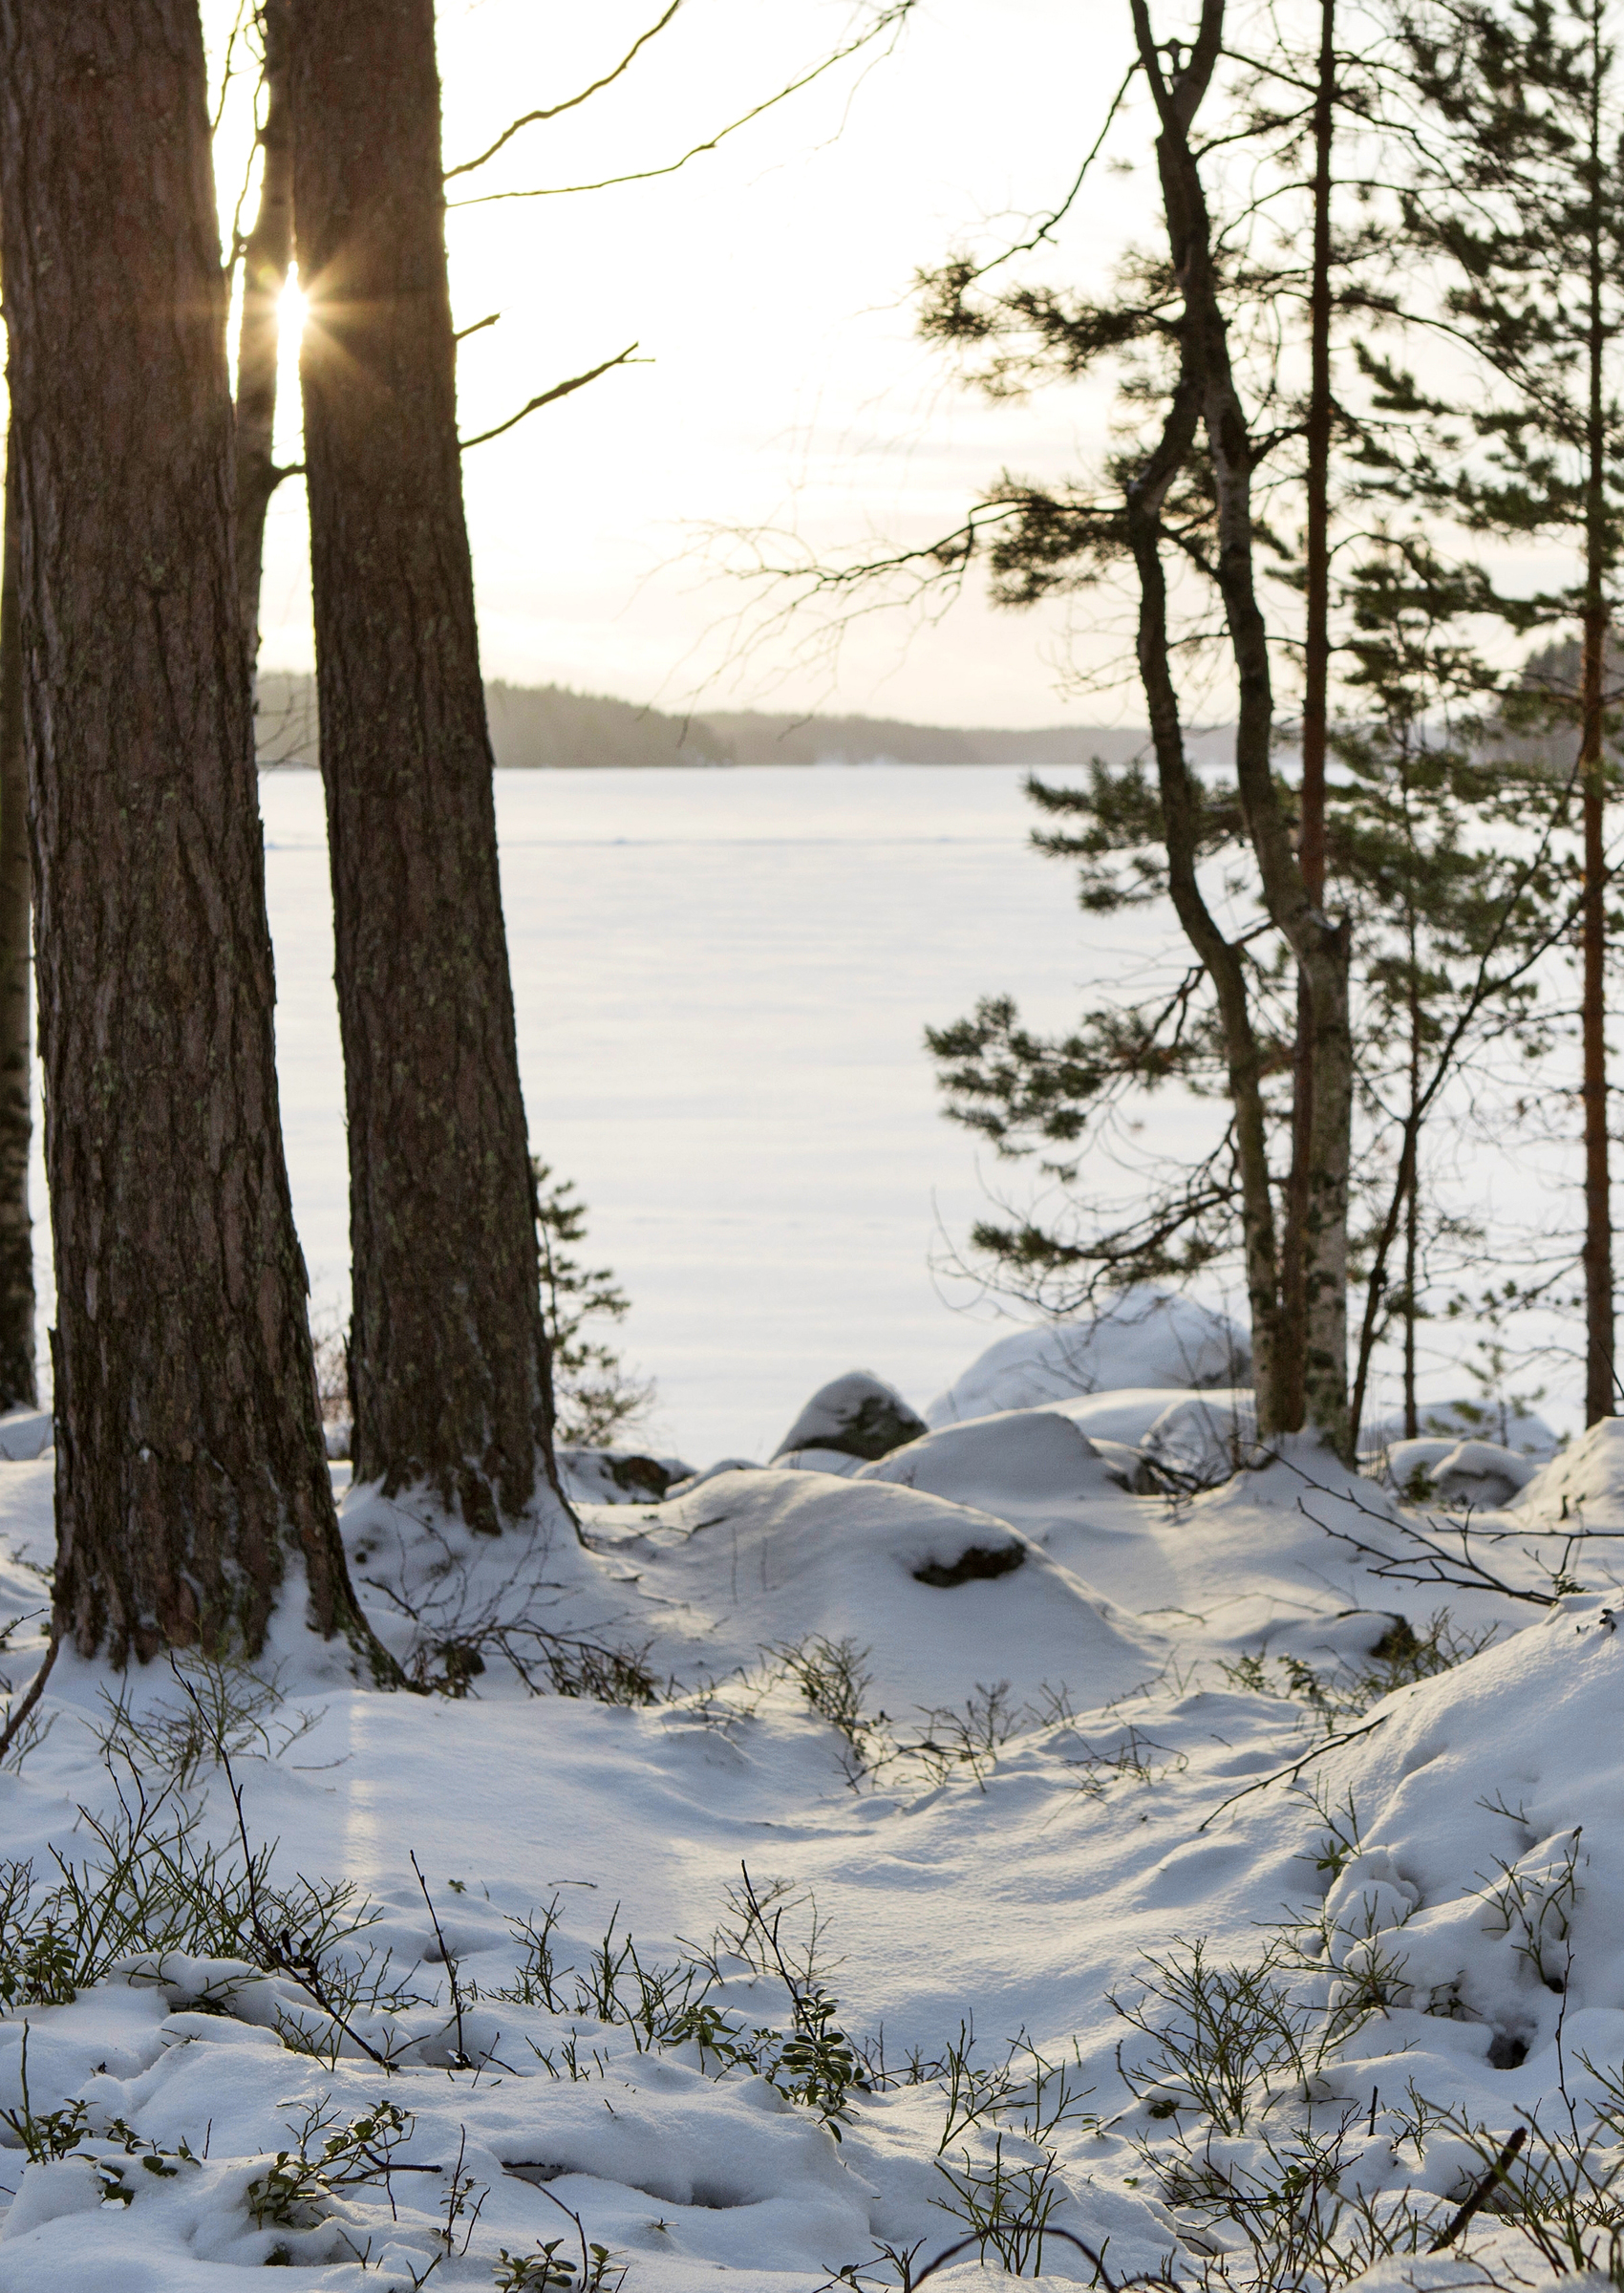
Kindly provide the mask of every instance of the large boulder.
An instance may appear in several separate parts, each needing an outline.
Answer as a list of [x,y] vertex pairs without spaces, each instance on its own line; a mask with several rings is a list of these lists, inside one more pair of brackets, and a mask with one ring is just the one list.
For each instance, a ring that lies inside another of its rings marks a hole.
[[827,1382],[810,1398],[775,1451],[775,1462],[798,1451],[830,1452],[863,1461],[877,1460],[921,1436],[927,1425],[893,1388],[866,1370],[856,1370]]
[[1142,1284],[1121,1294],[1103,1311],[1088,1318],[1017,1331],[993,1343],[926,1411],[931,1427],[1119,1388],[1231,1388],[1243,1382],[1250,1367],[1250,1348],[1243,1334],[1227,1318],[1188,1298]]

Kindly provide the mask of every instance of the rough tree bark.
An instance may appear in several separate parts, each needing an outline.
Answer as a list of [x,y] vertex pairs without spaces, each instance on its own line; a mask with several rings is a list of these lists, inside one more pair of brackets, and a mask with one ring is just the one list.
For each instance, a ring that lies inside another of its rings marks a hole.
[[1581,665],[1581,741],[1579,766],[1583,838],[1582,975],[1582,1091],[1584,1117],[1586,1232],[1583,1252],[1587,1338],[1586,1423],[1592,1425],[1615,1413],[1616,1384],[1606,1025],[1607,886],[1604,825],[1606,795],[1604,674],[1609,620],[1605,588],[1609,558],[1607,498],[1609,426],[1606,399],[1606,262],[1601,216],[1603,194],[1601,17],[1597,9],[1592,27],[1590,137],[1587,156],[1590,191],[1585,589]]
[[29,857],[27,768],[23,722],[23,657],[19,608],[20,530],[17,512],[15,438],[8,440],[4,517],[3,577],[0,581],[0,1408],[37,1402],[32,1229],[29,1199],[29,1167],[32,1145],[32,870]]
[[148,1657],[166,1643],[259,1649],[283,1579],[301,1580],[311,1625],[386,1664],[359,1623],[339,1541],[316,1404],[302,1259],[293,1231],[281,1143],[272,1031],[273,986],[232,532],[232,420],[203,45],[195,0],[0,0],[0,199],[21,531],[20,592],[35,872],[47,1153],[57,1275],[56,1626],[84,1651]]
[[322,771],[327,790],[350,1145],[353,1313],[351,1356],[357,1478],[380,1477],[388,1489],[423,1482],[483,1532],[521,1511],[552,1470],[550,1383],[537,1277],[534,1204],[499,884],[492,781],[456,431],[454,348],[444,249],[438,91],[432,0],[292,0],[292,80],[298,257],[309,308],[301,356],[311,537]]
[[262,40],[266,111],[258,140],[263,157],[260,195],[254,225],[243,247],[244,286],[239,325],[236,418],[236,564],[251,676],[257,666],[264,533],[269,501],[286,473],[273,459],[280,339],[280,299],[288,282],[293,248],[292,144],[289,112],[288,0],[263,0],[257,12]]
[[[1329,483],[1334,414],[1331,369],[1331,199],[1336,95],[1335,0],[1322,0],[1314,122],[1313,225],[1310,289],[1310,382],[1306,427],[1304,688],[1298,851],[1305,888],[1313,907],[1323,907],[1326,862],[1326,778],[1330,647],[1329,617]],[[1285,1421],[1300,1426],[1305,1409],[1304,1373],[1308,1343],[1306,1244],[1311,1209],[1314,1083],[1314,994],[1307,971],[1299,964],[1293,1088],[1293,1158],[1288,1189],[1282,1268],[1283,1318],[1292,1367]]]
[[[1217,501],[1216,571],[1237,678],[1236,777],[1265,905],[1308,978],[1314,1081],[1309,1134],[1308,1208],[1303,1235],[1305,1314],[1304,1389],[1307,1419],[1341,1455],[1349,1452],[1347,1365],[1347,1206],[1353,1083],[1348,928],[1327,917],[1310,898],[1271,772],[1272,693],[1267,632],[1253,579],[1250,435],[1231,372],[1227,330],[1211,257],[1209,218],[1189,130],[1221,52],[1225,0],[1204,0],[1195,44],[1157,45],[1144,0],[1130,0],[1138,49],[1158,112],[1157,156],[1172,257],[1185,306],[1186,374],[1198,387]],[[1283,1431],[1280,1393],[1259,1391],[1260,1431]]]

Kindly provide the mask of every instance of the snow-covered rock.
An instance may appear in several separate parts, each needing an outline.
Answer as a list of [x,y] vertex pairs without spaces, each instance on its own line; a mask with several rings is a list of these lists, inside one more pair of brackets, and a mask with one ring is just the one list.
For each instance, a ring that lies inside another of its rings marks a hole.
[[[1560,1445],[1556,1432],[1539,1413],[1476,1398],[1464,1397],[1420,1404],[1418,1438],[1481,1439],[1504,1446],[1542,1463],[1556,1455]],[[1389,1450],[1404,1438],[1404,1416],[1397,1412],[1365,1424],[1361,1436],[1361,1452],[1369,1455]]]
[[1227,1318],[1190,1299],[1143,1284],[1125,1291],[1096,1317],[1014,1332],[990,1345],[956,1382],[930,1404],[925,1417],[930,1427],[1113,1389],[1156,1387],[1180,1389],[1233,1385],[1250,1366],[1250,1352],[1244,1335]]
[[1453,1435],[1413,1437],[1389,1443],[1382,1453],[1381,1477],[1396,1490],[1420,1496],[1430,1492],[1435,1472],[1442,1461],[1459,1444]]
[[1489,1441],[1468,1440],[1457,1444],[1436,1466],[1433,1478],[1438,1500],[1444,1505],[1506,1506],[1534,1477],[1540,1467],[1527,1455]]
[[893,1388],[867,1370],[855,1370],[829,1382],[810,1398],[773,1454],[775,1463],[790,1453],[813,1450],[834,1451],[861,1460],[877,1460],[925,1432],[925,1424]]
[[1042,1404],[1042,1407],[1065,1416],[1093,1441],[1104,1440],[1138,1447],[1158,1419],[1178,1400],[1195,1389],[1145,1384],[1061,1398]]
[[1228,1480],[1248,1462],[1257,1445],[1255,1394],[1246,1387],[1187,1395],[1171,1404],[1153,1423],[1141,1445],[1145,1459],[1177,1486],[1210,1489]]
[[[715,1672],[755,1662],[762,1646],[818,1639],[863,1648],[877,1698],[891,1711],[951,1701],[978,1681],[1005,1678],[1016,1699],[1063,1681],[1079,1709],[1128,1692],[1160,1668],[1165,1644],[1002,1518],[915,1488],[778,1468],[733,1471],[629,1522],[604,1552],[634,1572],[644,1618],[662,1622],[649,1661],[680,1675],[700,1659]],[[1041,1420],[1039,1473],[1053,1472],[1057,1445],[1085,1472],[1089,1462],[1084,1442],[1064,1420]],[[615,1522],[601,1514],[592,1526],[602,1539]]]
[[1034,1409],[1008,1412],[934,1430],[880,1461],[862,1467],[857,1478],[898,1484],[1008,1518],[1009,1507],[1055,1506],[1103,1493],[1114,1477],[1101,1461],[1094,1443],[1060,1410]]
[[555,1453],[565,1495],[574,1504],[633,1504],[661,1499],[674,1484],[690,1479],[695,1469],[678,1457],[656,1457],[631,1448],[562,1447]]
[[1501,1445],[1482,1440],[1456,1441],[1446,1436],[1414,1438],[1393,1444],[1385,1455],[1385,1478],[1398,1492],[1448,1507],[1500,1508],[1509,1504],[1541,1468],[1531,1457]]

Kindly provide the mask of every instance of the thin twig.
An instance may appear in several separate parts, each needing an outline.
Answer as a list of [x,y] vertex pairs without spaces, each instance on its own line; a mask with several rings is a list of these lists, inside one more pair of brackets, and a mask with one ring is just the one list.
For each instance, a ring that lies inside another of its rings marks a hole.
[[[249,1844],[243,1803],[243,1789],[236,1779],[224,1742],[217,1740],[216,1747],[235,1809],[237,1828],[245,1860],[245,1874],[250,1922],[265,1963],[272,1970],[286,1972],[332,2024],[384,2071],[393,2072],[393,2063],[358,2032],[331,2001],[315,1959],[296,1960],[290,1948],[290,1932],[276,1939],[267,1930],[260,1908],[256,1862]],[[202,1707],[193,1690],[177,1667],[177,1678],[203,1718]]]
[[1329,1737],[1296,1761],[1267,1776],[1255,1780],[1224,1800],[1196,1827],[1198,1832],[1204,1831],[1221,1813],[1246,1796],[1288,1778],[1293,1779],[1311,1763],[1330,1750],[1357,1740],[1383,1725],[1390,1715],[1381,1714],[1357,1728]]
[[484,194],[471,200],[447,202],[448,211],[502,201],[573,195],[661,178],[677,172],[696,157],[716,150],[723,140],[823,75],[827,72],[872,43],[884,32],[901,25],[915,0],[895,0],[868,30],[841,49],[836,50],[801,75],[669,163],[594,182]]
[[427,1906],[442,1962],[446,1966],[457,2033],[458,2068],[470,2068],[464,2043],[463,2021],[463,2007],[455,1961],[449,1950],[422,1872],[414,1850],[409,1850],[409,1857]]
[[534,110],[514,120],[482,154],[445,171],[444,182],[475,170],[486,163],[516,135],[529,124],[545,122],[582,104],[624,75],[642,49],[671,23],[684,0],[673,0],[662,16],[639,36],[618,65],[576,96],[549,108]]
[[[1095,2269],[1097,2282],[1105,2288],[1105,2293],[1125,2293],[1125,2287],[1143,2284],[1164,2285],[1174,2289],[1174,2293],[1184,2293],[1180,2282],[1165,2271],[1143,2272],[1120,2280],[1113,2279],[1105,2266],[1102,2255],[1079,2237],[1064,2229],[1049,2226],[1043,2232],[1044,2239],[1058,2239],[1071,2244],[1084,2256]],[[919,2275],[909,2280],[910,2291],[924,2284],[927,2279],[971,2246],[986,2242],[978,2234],[972,2233],[947,2248],[930,2261]]]
[[586,373],[564,381],[533,398],[507,419],[488,430],[459,441],[460,451],[464,451],[503,434],[533,412],[573,393],[612,369],[629,362],[652,363],[648,360],[632,360],[638,345],[635,341],[621,353]]
[[53,1630],[44,1661],[22,1699],[9,1713],[4,1728],[0,1730],[0,1759],[4,1758],[17,1733],[36,1704],[53,1666],[60,1645],[60,1633]]
[[1491,2167],[1480,2177],[1468,2197],[1433,2242],[1428,2251],[1437,2253],[1451,2245],[1504,2179],[1527,2139],[1528,2127],[1521,2124],[1513,2132]]

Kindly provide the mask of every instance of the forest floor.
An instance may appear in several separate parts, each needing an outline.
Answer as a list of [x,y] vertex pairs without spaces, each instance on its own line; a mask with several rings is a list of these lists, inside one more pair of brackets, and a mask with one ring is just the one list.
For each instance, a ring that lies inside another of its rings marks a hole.
[[[64,1656],[40,1708],[47,1725],[1,1778],[0,2293],[220,2293],[267,2264],[313,2288],[626,2286],[626,2293],[912,2283],[964,2239],[930,2281],[1280,2285],[1526,2283],[1617,2260],[1624,2180],[1624,1646],[1609,1605],[1624,1527],[1624,1449],[1605,1427],[1537,1474],[1510,1510],[1452,1518],[1344,1470],[1306,1441],[1205,1492],[1130,1495],[1090,1443],[1102,1394],[948,1425],[854,1474],[849,1458],[701,1474],[662,1500],[582,1506],[583,1542],[557,1517],[493,1542],[359,1488],[343,1509],[353,1572],[379,1633],[438,1687],[426,1697],[365,1689],[288,1615],[261,1675],[157,1663],[126,1683]],[[37,1616],[51,1543],[53,1455],[0,1464],[4,1615]],[[1135,1383],[1113,1401],[1119,1441],[1175,1396]],[[20,1690],[39,1658],[37,1619],[11,1630],[3,1666]]]

